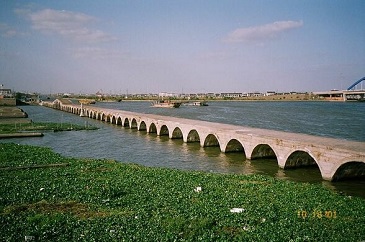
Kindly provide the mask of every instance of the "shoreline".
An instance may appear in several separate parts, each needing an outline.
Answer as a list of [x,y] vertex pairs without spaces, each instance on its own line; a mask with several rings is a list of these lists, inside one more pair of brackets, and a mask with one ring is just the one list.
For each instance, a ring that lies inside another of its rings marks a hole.
[[35,137],[43,137],[44,135],[43,133],[37,132],[23,132],[21,133],[14,133],[0,134],[0,139],[13,138],[18,138]]

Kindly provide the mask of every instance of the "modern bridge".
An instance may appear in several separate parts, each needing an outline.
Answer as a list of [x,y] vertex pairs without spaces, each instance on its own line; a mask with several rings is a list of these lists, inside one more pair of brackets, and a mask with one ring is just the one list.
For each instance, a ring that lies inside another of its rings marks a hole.
[[43,102],[43,106],[49,107],[109,123],[149,133],[154,133],[158,136],[167,135],[172,139],[181,139],[185,142],[199,142],[201,147],[216,146],[220,148],[221,152],[241,152],[245,155],[247,159],[276,158],[279,167],[285,169],[307,166],[318,166],[322,177],[325,180],[333,181],[350,178],[365,178],[365,142],[360,142],[329,138],[303,134],[285,132],[218,123],[180,118],[150,114],[138,113],[120,110],[109,109],[92,106],[85,106],[73,104],[69,101],[59,100],[57,99],[53,102]]
[[363,88],[363,82],[365,81],[365,77],[362,78],[355,82],[345,90],[335,90],[320,92],[315,92],[313,93],[328,100],[347,101],[365,101],[365,88]]

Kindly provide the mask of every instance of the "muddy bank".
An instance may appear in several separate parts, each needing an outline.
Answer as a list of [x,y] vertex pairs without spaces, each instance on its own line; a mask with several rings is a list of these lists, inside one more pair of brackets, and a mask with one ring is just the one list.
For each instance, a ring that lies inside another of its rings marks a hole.
[[[3,106],[4,107],[0,107],[0,131],[2,131],[4,127],[14,124],[14,127],[17,127],[18,125],[25,124],[29,124],[33,121],[30,119],[28,119],[28,114],[21,109],[17,107],[13,107]],[[31,137],[39,137],[43,136],[43,133],[35,132],[14,132],[10,133],[6,133],[0,134],[0,139],[9,138]]]
[[[11,119],[19,119],[28,118],[28,116],[26,112],[25,112],[21,109],[17,107],[0,107],[0,124],[1,124],[3,119],[6,119],[8,123]],[[13,120],[15,121],[17,120]]]

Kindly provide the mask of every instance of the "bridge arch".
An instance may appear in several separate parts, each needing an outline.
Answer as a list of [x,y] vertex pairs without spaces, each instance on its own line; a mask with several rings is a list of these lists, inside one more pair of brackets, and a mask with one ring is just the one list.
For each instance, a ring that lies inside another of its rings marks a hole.
[[105,115],[105,122],[107,122],[111,123],[111,116],[109,115]]
[[111,122],[112,124],[116,124],[116,117],[113,115],[111,118]]
[[225,153],[236,152],[245,152],[244,148],[241,142],[236,139],[231,139],[227,144],[224,150]]
[[204,140],[204,143],[203,147],[216,147],[220,145],[217,137],[213,134],[208,134]]
[[277,159],[277,156],[275,152],[271,146],[267,144],[259,144],[257,145],[256,145],[252,152],[251,156],[251,160],[258,159],[273,159],[273,158]]
[[159,134],[160,136],[169,135],[169,130],[167,126],[168,125],[162,125],[160,129],[160,130]]
[[128,118],[125,118],[123,124],[124,127],[130,127],[129,120]]
[[192,129],[194,130],[190,130],[187,136],[187,141],[188,143],[195,142],[200,142],[200,137],[197,131],[198,130]]
[[175,127],[173,130],[173,131],[170,138],[173,139],[179,139],[183,138],[183,134],[180,128],[179,127]]
[[332,178],[332,181],[336,181],[356,178],[359,179],[365,179],[365,162],[355,161],[350,161],[346,163],[345,163],[338,167],[334,174]]
[[307,152],[302,150],[297,150],[290,154],[286,160],[285,163],[284,169],[291,168],[307,166],[317,166],[319,169],[319,167],[316,160]]
[[153,123],[151,123],[148,130],[148,133],[157,133],[157,128],[155,124]]
[[137,129],[138,127],[137,122],[135,118],[132,118],[131,123],[131,128],[133,129]]
[[349,87],[348,86],[347,90],[351,90],[355,88],[356,86],[357,85],[365,80],[365,77],[362,78],[354,83]]
[[147,126],[145,122],[146,121],[141,121],[138,128],[139,131],[144,131],[148,129],[146,128]]
[[122,125],[122,119],[119,115],[116,120],[116,124],[118,125]]
[[104,120],[104,113],[99,113],[99,118],[97,118],[101,121]]

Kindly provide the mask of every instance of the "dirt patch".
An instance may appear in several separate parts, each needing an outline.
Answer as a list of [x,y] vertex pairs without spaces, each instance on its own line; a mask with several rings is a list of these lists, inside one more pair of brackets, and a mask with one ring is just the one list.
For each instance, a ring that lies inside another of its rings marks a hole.
[[50,203],[46,201],[41,201],[36,203],[11,206],[5,207],[4,212],[8,214],[12,213],[15,214],[30,212],[33,212],[46,214],[67,213],[72,214],[77,217],[82,219],[98,217],[104,217],[108,215],[106,212],[94,211],[90,209],[89,205],[72,201],[68,202]]

